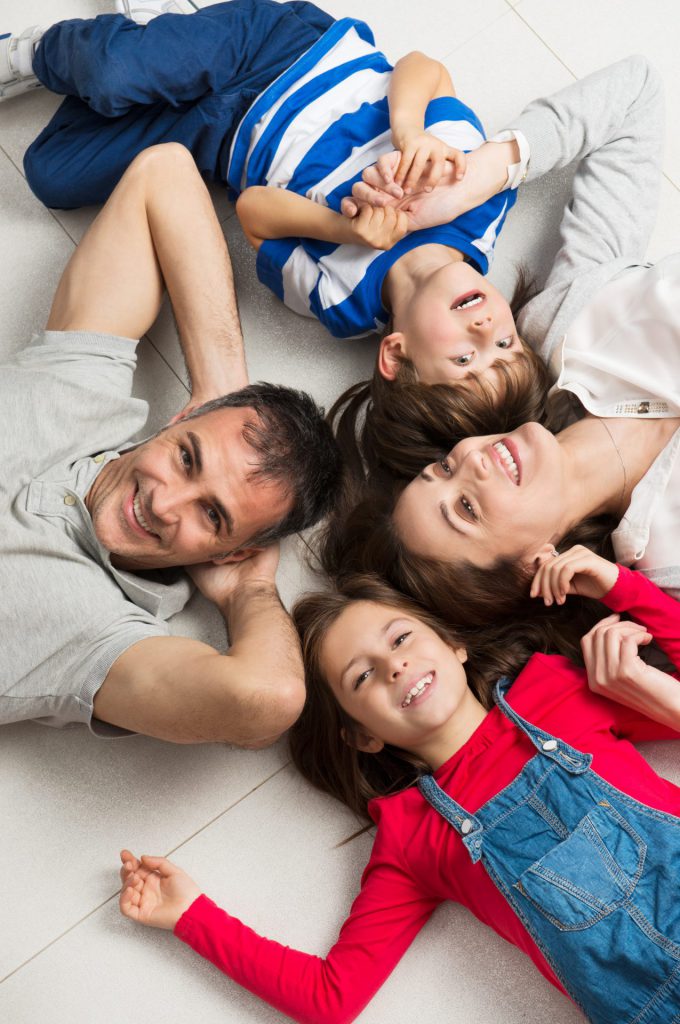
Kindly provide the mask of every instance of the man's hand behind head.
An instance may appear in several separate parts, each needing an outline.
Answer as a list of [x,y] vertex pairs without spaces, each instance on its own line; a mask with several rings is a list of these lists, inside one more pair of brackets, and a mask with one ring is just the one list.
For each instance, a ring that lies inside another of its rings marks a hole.
[[275,589],[275,580],[279,559],[279,544],[273,544],[263,548],[254,550],[249,555],[247,548],[244,555],[238,554],[231,556],[237,560],[218,563],[210,562],[189,566],[187,571],[202,594],[221,608],[228,605],[237,592],[249,588],[254,589],[259,586],[270,590]]

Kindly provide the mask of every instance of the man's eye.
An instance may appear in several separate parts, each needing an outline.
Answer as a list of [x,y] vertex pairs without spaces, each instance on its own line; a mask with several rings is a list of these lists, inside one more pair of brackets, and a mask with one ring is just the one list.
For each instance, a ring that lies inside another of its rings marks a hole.
[[513,346],[514,339],[512,336],[497,340],[499,341],[495,341],[496,346],[503,349],[507,349]]
[[473,358],[473,353],[467,353],[469,354],[462,355],[453,359],[453,364],[460,366],[466,366],[470,364]]
[[183,466],[186,470],[190,470],[193,465],[193,459],[191,453],[184,447],[180,445],[179,448],[180,454],[180,458]]
[[211,523],[215,528],[216,532],[218,531],[221,524],[221,518],[218,512],[213,507],[209,507],[206,511],[207,516]]
[[465,496],[461,496],[458,503],[461,516],[469,521],[473,521],[477,519],[477,515],[473,506]]
[[368,677],[370,670],[366,670],[358,676],[355,681],[353,689],[356,691],[361,685]]

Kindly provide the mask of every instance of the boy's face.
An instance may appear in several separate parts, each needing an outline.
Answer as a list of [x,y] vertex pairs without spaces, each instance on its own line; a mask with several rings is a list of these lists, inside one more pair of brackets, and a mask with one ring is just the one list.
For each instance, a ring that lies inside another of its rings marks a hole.
[[492,381],[496,372],[491,365],[497,360],[513,361],[522,348],[510,307],[504,297],[488,280],[467,264],[459,261],[452,261],[436,269],[419,287],[412,301],[394,322],[394,332],[382,339],[378,363],[382,377],[395,379],[399,370],[400,358],[408,358],[414,365],[419,381],[430,384],[463,380],[471,371]]

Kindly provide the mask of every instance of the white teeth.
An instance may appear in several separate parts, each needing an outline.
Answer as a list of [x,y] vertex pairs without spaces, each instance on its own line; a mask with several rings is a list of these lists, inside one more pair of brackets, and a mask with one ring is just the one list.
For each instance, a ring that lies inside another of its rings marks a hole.
[[519,484],[519,470],[514,460],[507,447],[500,441],[494,443],[493,447],[501,457],[504,463],[510,470],[514,478],[515,483]]
[[133,503],[134,514],[138,522],[142,527],[145,530],[150,533],[154,533],[146,521],[143,515],[139,498],[139,494],[136,494]]
[[481,303],[483,301],[483,297],[478,294],[459,304],[454,306],[454,309],[466,309]]
[[433,675],[431,673],[424,677],[409,690],[401,706],[405,708],[409,705],[414,698],[422,693],[426,687],[432,682]]

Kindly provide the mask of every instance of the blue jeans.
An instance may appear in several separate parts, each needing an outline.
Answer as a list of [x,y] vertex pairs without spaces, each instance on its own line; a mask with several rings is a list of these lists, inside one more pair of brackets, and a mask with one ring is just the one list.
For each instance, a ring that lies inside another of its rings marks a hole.
[[281,74],[333,24],[333,18],[304,0],[281,3],[271,0],[232,0],[186,15],[162,14],[143,28],[121,15],[103,15],[91,20],[74,19],[53,25],[45,34],[36,53],[34,71],[46,88],[68,96],[50,122],[26,152],[24,165],[28,181],[36,196],[49,207],[71,208],[105,201],[134,157],[149,145],[172,141],[182,143],[191,151],[201,172],[209,179],[225,180],[232,134],[255,97]]
[[491,878],[518,915],[568,993],[593,1024],[680,1024],[680,819],[645,806],[604,781],[590,769],[592,758],[522,719],[504,700],[510,682],[502,680],[495,691],[499,708],[526,734],[538,751],[512,783],[474,814],[466,812],[427,775],[418,782],[423,796],[458,832],[473,862],[481,860]]

